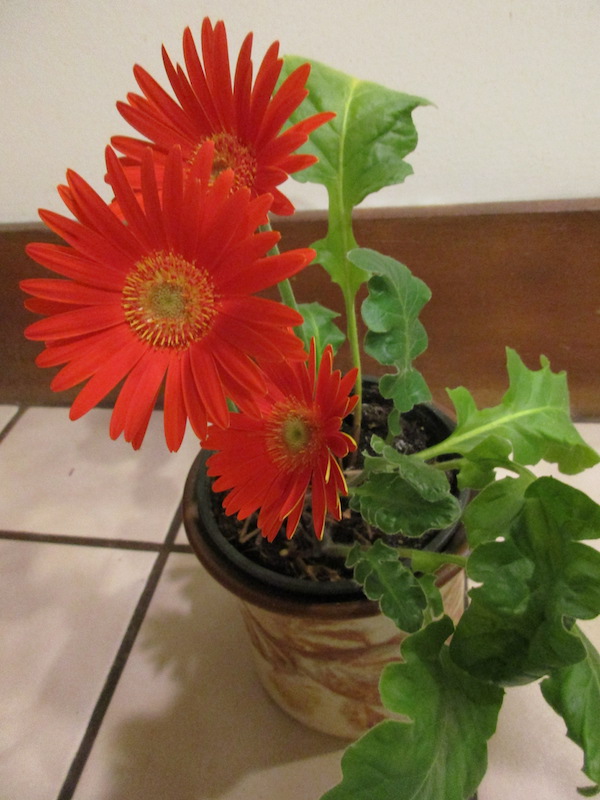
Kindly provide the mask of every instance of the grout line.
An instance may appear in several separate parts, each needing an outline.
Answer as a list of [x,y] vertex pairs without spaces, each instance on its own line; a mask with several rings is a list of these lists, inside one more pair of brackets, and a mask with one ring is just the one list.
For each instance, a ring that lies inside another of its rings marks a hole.
[[15,531],[0,530],[0,540],[10,540],[57,544],[66,544],[70,545],[133,550],[140,551],[152,551],[159,552],[165,545],[160,542],[143,541],[94,537],[86,537],[74,535]]
[[29,406],[19,406],[14,414],[10,419],[0,431],[0,444],[8,434],[15,426],[19,420],[23,417]]
[[182,509],[180,504],[170,525],[164,542],[160,547],[157,556],[110,669],[91,716],[86,729],[56,800],[71,800],[78,784],[110,703],[128,659],[169,556],[174,548],[173,544],[182,520]]
[[194,550],[190,544],[174,544],[171,548],[171,553],[177,553],[194,554]]

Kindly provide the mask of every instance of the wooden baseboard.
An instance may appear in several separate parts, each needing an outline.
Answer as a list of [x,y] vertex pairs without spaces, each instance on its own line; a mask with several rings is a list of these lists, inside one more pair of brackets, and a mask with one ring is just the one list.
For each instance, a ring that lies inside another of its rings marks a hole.
[[[361,246],[373,247],[403,262],[430,286],[434,296],[421,315],[429,335],[429,348],[416,363],[429,382],[437,402],[448,405],[445,388],[463,385],[470,389],[480,405],[498,402],[506,388],[505,346],[515,348],[530,368],[536,367],[542,354],[549,358],[553,369],[568,371],[574,417],[600,419],[600,199],[541,203],[514,203],[471,206],[372,210],[357,214],[356,237]],[[42,346],[26,341],[21,333],[33,316],[24,310],[18,280],[45,273],[23,253],[28,241],[57,241],[42,225],[0,226],[0,264],[3,280],[0,308],[2,335],[0,339],[0,403],[55,405],[70,403],[77,390],[54,395],[48,388],[52,370],[39,370],[33,363]],[[301,213],[290,219],[277,219],[275,225],[282,233],[282,249],[305,246],[325,235],[326,221],[323,213]],[[321,268],[314,268],[293,279],[299,301],[316,299],[341,311],[340,295]],[[376,366],[367,360],[364,370],[377,373]],[[344,368],[349,360],[344,350],[339,357]]]

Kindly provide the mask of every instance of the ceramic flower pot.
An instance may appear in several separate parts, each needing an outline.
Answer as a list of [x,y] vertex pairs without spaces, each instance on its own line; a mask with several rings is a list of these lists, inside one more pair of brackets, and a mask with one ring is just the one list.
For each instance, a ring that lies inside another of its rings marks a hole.
[[[242,614],[249,634],[258,675],[266,691],[282,709],[312,729],[353,740],[390,714],[381,705],[378,689],[379,678],[384,665],[399,658],[399,647],[405,635],[379,611],[378,605],[366,599],[358,585],[351,580],[318,582],[284,576],[250,560],[222,535],[212,510],[210,482],[205,473],[205,462],[209,454],[201,451],[193,464],[185,486],[183,502],[185,528],[194,552],[213,578],[239,598]],[[438,571],[437,583],[441,590],[446,612],[456,621],[465,607],[465,573],[456,566],[447,565]],[[459,552],[466,550],[464,531],[461,526],[439,533],[428,547]]]

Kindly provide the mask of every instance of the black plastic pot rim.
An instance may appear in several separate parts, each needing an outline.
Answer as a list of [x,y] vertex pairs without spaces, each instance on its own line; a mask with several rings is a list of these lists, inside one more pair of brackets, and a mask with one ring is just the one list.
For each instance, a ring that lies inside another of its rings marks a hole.
[[[196,458],[188,475],[183,496],[184,524],[189,541],[198,559],[216,580],[242,599],[273,611],[303,615],[309,613],[324,617],[343,616],[369,616],[379,613],[378,605],[365,597],[359,584],[352,580],[321,582],[286,576],[258,564],[243,555],[220,531],[211,510],[211,484],[206,474],[205,463],[211,452],[202,450]],[[456,552],[466,548],[465,535],[462,525],[458,524],[438,532],[426,548],[431,550]],[[445,583],[461,569],[456,565],[445,565],[438,572],[438,585]],[[447,419],[437,408],[432,410],[446,423]],[[463,505],[468,500],[464,494],[461,498]]]

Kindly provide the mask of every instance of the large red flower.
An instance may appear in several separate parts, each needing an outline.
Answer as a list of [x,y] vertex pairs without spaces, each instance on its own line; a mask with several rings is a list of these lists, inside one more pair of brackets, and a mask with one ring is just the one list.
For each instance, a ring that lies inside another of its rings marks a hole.
[[316,159],[312,156],[295,153],[313,130],[335,116],[327,112],[317,114],[289,127],[282,133],[282,128],[307,95],[305,85],[310,69],[308,64],[298,68],[275,90],[283,62],[278,56],[278,43],[274,43],[265,54],[253,84],[253,66],[251,58],[252,34],[248,34],[241,47],[232,84],[226,32],[222,21],[212,27],[209,18],[204,18],[201,35],[202,60],[199,55],[189,28],[183,34],[183,52],[187,74],[179,64],[174,66],[163,46],[162,52],[165,69],[176,101],[139,65],[134,66],[134,74],[143,96],[132,93],[117,106],[124,119],[150,141],[118,136],[112,139],[113,146],[127,157],[123,160],[133,186],[138,181],[139,165],[145,147],[150,144],[160,159],[165,159],[171,146],[180,144],[185,161],[192,164],[203,141],[213,139],[216,148],[215,173],[227,167],[234,169],[236,185],[249,187],[255,197],[267,192],[273,195],[272,213],[288,215],[294,212],[293,204],[276,188],[291,174],[310,166]]
[[266,221],[271,197],[252,198],[249,189],[232,190],[233,176],[231,169],[212,179],[213,143],[206,143],[190,171],[185,167],[179,148],[172,149],[167,160],[160,191],[150,149],[141,165],[141,199],[130,188],[115,152],[107,148],[107,173],[126,223],[74,172],[67,172],[68,185],[58,189],[77,221],[49,211],[40,211],[41,219],[66,241],[67,245],[35,243],[26,248],[30,257],[67,279],[26,279],[20,286],[34,298],[26,301],[27,308],[46,317],[27,327],[26,337],[47,343],[37,360],[39,366],[65,365],[52,380],[52,390],[64,390],[87,380],[71,406],[71,419],[85,414],[124,378],[111,418],[110,433],[114,439],[122,433],[137,448],[141,443],[159,391],[165,378],[164,416],[166,440],[171,451],[179,448],[188,418],[200,440],[206,435],[208,420],[226,426],[229,420],[227,397],[243,409],[253,407],[254,398],[267,390],[260,363],[280,359],[305,360],[306,354],[290,327],[301,323],[300,315],[281,304],[253,294],[298,272],[314,257],[314,250],[302,249],[266,257],[280,236],[274,232],[257,233],[257,227]]
[[307,492],[311,488],[313,523],[317,537],[322,539],[327,511],[339,520],[341,516],[339,494],[347,494],[346,482],[338,460],[356,448],[354,440],[340,429],[343,418],[355,407],[357,396],[348,396],[356,380],[357,370],[353,369],[343,379],[339,370],[332,371],[332,348],[327,346],[317,372],[313,343],[308,366],[302,363],[279,366],[272,372],[272,383],[268,396],[261,401],[261,414],[232,414],[229,429],[211,428],[205,443],[206,448],[215,451],[207,461],[209,475],[216,478],[213,484],[214,491],[228,491],[223,503],[225,511],[244,519],[260,508],[257,524],[265,538],[273,540],[286,519],[286,532],[288,539],[295,533]]

